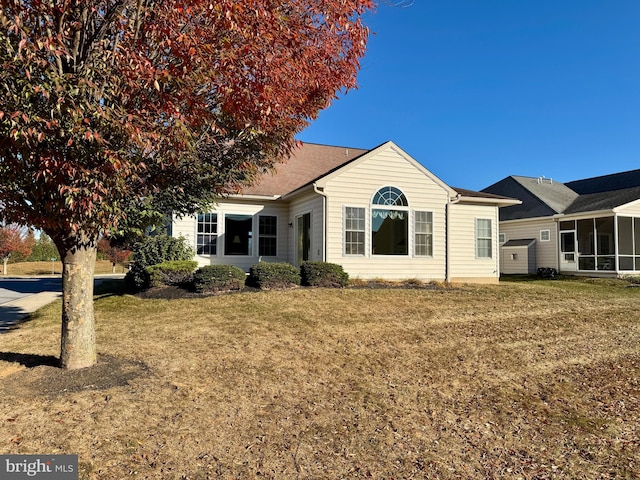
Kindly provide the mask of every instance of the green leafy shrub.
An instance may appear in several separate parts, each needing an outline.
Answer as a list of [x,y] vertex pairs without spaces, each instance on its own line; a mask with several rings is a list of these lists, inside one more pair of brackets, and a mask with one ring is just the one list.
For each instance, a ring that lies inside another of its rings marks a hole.
[[246,274],[241,268],[231,265],[210,265],[202,267],[195,272],[193,276],[193,284],[196,292],[201,293],[235,290],[240,290],[244,288],[246,279]]
[[300,275],[298,269],[293,265],[286,263],[277,263],[261,262],[251,266],[248,280],[249,285],[265,290],[277,288],[291,288],[300,285]]
[[147,237],[144,241],[136,243],[133,248],[132,262],[130,270],[125,277],[125,283],[129,291],[137,291],[149,288],[150,284],[150,279],[147,267],[169,261],[192,260],[195,254],[194,250],[186,243],[185,239],[181,237],[177,238],[164,235],[160,235],[152,237]]
[[315,261],[317,262],[305,262],[300,266],[301,280],[301,285],[307,286],[341,288],[346,286],[349,281],[349,277],[341,265],[325,262]]
[[183,237],[178,238],[165,235],[157,235],[159,236],[147,237],[143,242],[139,242],[134,245],[133,252],[132,261],[145,267],[162,263],[167,261],[182,260],[192,260],[195,254],[194,250],[188,245]]
[[169,261],[147,267],[146,270],[149,276],[149,283],[150,287],[156,287],[166,285],[172,285],[183,286],[192,282],[195,271],[197,267],[197,262],[193,260],[177,260],[173,261]]
[[130,268],[125,277],[125,287],[127,291],[131,292],[135,292],[149,288],[150,284],[150,280],[149,275],[145,267],[139,264],[134,263],[130,265]]

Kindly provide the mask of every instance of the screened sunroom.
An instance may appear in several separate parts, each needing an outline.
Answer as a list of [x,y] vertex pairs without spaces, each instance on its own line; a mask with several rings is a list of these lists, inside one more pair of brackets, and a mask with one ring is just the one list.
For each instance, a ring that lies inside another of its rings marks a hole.
[[560,261],[560,270],[567,272],[600,272],[624,274],[640,271],[640,217],[613,215],[598,217],[559,221]]

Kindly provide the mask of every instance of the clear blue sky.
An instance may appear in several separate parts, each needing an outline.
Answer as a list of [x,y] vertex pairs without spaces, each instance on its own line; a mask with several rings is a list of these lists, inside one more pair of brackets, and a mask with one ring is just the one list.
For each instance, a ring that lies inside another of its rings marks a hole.
[[412,6],[404,8],[380,5],[375,14],[367,14],[367,22],[372,31],[366,56],[362,59],[357,90],[352,90],[320,114],[319,118],[298,137],[301,141],[370,149],[390,139],[450,186],[479,190],[509,175],[545,176],[562,182],[640,168],[640,0],[416,0]]

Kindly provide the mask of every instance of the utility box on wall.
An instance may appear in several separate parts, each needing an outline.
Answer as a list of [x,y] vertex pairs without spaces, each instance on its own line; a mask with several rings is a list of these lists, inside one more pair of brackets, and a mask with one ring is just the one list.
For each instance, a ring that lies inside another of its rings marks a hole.
[[536,274],[536,239],[518,239],[508,241],[501,246],[500,274]]

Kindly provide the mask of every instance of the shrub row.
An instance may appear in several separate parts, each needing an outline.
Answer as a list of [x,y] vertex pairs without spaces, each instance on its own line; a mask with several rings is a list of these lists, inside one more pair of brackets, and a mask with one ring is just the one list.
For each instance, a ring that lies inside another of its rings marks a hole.
[[199,293],[238,290],[244,288],[245,284],[261,289],[291,288],[299,285],[325,287],[345,287],[348,283],[348,275],[340,265],[324,262],[304,262],[299,269],[289,263],[274,263],[262,262],[251,266],[248,278],[242,269],[229,265],[216,265],[206,266],[196,270],[198,264],[193,260],[194,250],[186,244],[184,238],[176,238],[164,235],[148,238],[134,246],[131,268],[125,279],[129,291],[138,291],[153,287],[165,285],[189,286]]
[[215,265],[205,266],[197,269],[197,261],[168,261],[141,269],[135,265],[127,276],[127,285],[131,291],[138,291],[153,287],[172,285],[193,289],[196,293],[212,293],[224,291],[242,290],[246,285],[264,290],[292,288],[301,285],[323,287],[345,287],[348,283],[348,276],[339,265],[320,262],[306,263],[301,266],[300,270],[288,263],[272,263],[262,262],[252,266],[248,276],[238,267],[231,265]]

